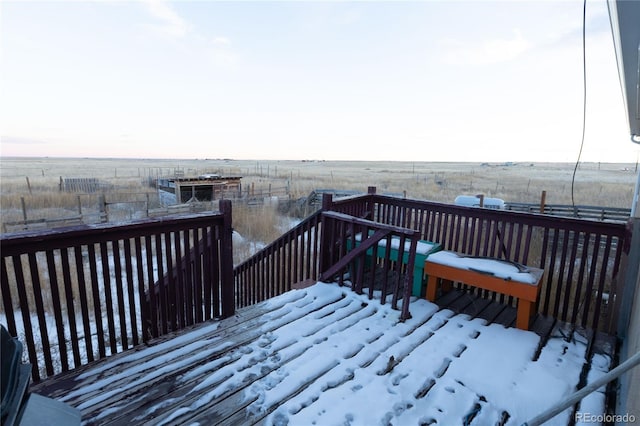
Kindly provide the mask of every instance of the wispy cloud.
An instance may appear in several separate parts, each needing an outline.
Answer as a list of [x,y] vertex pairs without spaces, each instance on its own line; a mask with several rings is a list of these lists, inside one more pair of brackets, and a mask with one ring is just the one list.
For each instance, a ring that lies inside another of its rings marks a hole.
[[227,46],[231,44],[231,40],[226,37],[218,36],[216,37],[214,37],[211,41],[212,44],[216,46]]
[[48,143],[42,140],[24,137],[20,137],[10,136],[6,136],[0,136],[0,143],[4,145],[4,144],[19,145],[40,145]]
[[173,9],[169,3],[163,0],[142,0],[148,11],[159,23],[152,27],[163,33],[172,37],[183,37],[189,32],[189,24]]
[[187,19],[182,16],[172,7],[172,3],[166,0],[141,0],[150,15],[154,18],[155,23],[148,26],[153,30],[171,38],[180,39],[188,43],[203,55],[208,58],[213,65],[227,68],[235,66],[238,59],[238,55],[233,48],[231,40],[227,37],[219,35],[214,37],[206,36],[200,31],[192,26]]
[[233,67],[237,64],[239,56],[233,48],[231,40],[229,38],[222,36],[215,36],[210,42],[211,47],[209,50],[209,56],[214,64],[217,66],[221,66],[226,68]]
[[515,30],[512,38],[491,39],[469,44],[456,40],[449,39],[443,41],[442,47],[445,51],[444,56],[444,62],[448,64],[459,65],[486,65],[510,61],[518,57],[527,51],[532,48],[532,43],[523,38],[519,31]]

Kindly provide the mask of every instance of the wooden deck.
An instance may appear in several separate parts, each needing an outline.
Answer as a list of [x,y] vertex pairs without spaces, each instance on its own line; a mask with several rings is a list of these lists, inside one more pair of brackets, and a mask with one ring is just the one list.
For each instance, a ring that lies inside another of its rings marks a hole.
[[[482,298],[472,293],[454,289],[437,299],[436,303],[440,308],[450,310],[458,314],[466,315],[472,318],[483,319],[489,323],[500,324],[506,327],[515,327],[517,311],[515,307],[505,303],[501,303]],[[540,350],[554,332],[562,333],[566,336],[573,335],[581,335],[580,339],[588,345],[588,356],[598,354],[612,357],[616,349],[616,337],[607,334],[577,327],[538,314],[532,319],[531,331],[541,337]]]
[[[398,322],[399,313],[388,306],[334,285],[319,284],[305,289],[295,290],[263,303],[239,310],[232,318],[207,323],[44,381],[32,387],[30,391],[61,400],[81,410],[84,424],[239,424],[309,424],[312,418],[317,424],[334,424],[338,417],[350,424],[376,424],[385,421],[389,424],[462,424],[465,419],[474,418],[478,424],[520,424],[537,412],[536,395],[515,387],[509,397],[517,401],[501,400],[493,389],[481,389],[483,381],[465,368],[465,357],[478,357],[493,342],[486,366],[478,358],[478,369],[490,369],[512,338],[522,339],[530,346],[514,348],[526,355],[526,363],[513,370],[535,372],[544,357],[566,363],[561,368],[575,370],[567,389],[583,385],[595,353],[607,354],[607,338],[577,331],[543,318],[535,320],[534,333],[488,324],[495,323],[510,325],[515,321],[515,309],[477,298],[454,290],[438,301],[440,307],[421,300],[412,302],[412,319]],[[496,371],[495,380],[510,384],[518,381],[507,372]],[[385,392],[374,401],[369,398],[377,388]],[[525,395],[530,399],[519,404],[516,399]],[[441,402],[455,397],[457,402]]]

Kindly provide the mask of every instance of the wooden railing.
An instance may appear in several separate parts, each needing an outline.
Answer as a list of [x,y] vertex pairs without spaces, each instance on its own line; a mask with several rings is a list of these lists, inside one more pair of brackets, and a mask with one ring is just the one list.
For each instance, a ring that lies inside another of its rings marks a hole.
[[[287,291],[297,282],[307,279],[319,279],[323,266],[316,263],[323,250],[320,243],[337,244],[332,238],[343,238],[338,235],[325,240],[322,234],[322,211],[335,211],[356,218],[365,218],[377,223],[416,231],[418,239],[438,243],[446,250],[452,250],[472,255],[506,259],[546,270],[538,308],[539,313],[579,326],[615,334],[622,291],[620,264],[622,254],[631,239],[623,224],[555,217],[535,214],[466,207],[425,201],[377,195],[374,188],[369,188],[369,195],[349,197],[334,201],[330,195],[326,195],[321,210],[234,270],[238,306],[246,306]],[[514,300],[498,295],[483,292],[483,296],[505,303],[515,304]]]
[[457,206],[432,202],[398,198],[375,195],[375,189],[370,189],[370,195],[331,202],[332,210],[345,213],[354,212],[366,215],[373,221],[419,231],[420,239],[440,243],[445,250],[452,250],[472,255],[501,258],[544,269],[545,274],[538,311],[543,314],[580,326],[615,334],[619,306],[621,302],[622,284],[620,273],[620,259],[630,236],[625,231],[625,225],[620,223],[609,223],[515,212]]
[[[391,296],[391,307],[398,310],[398,300],[402,301],[400,320],[410,319],[409,304],[411,295],[417,244],[418,240],[417,233],[408,229],[382,224],[341,213],[326,211],[322,213],[322,247],[319,270],[321,271],[319,279],[326,282],[336,279],[340,286],[344,284],[345,276],[349,279],[351,288],[361,295],[364,288],[368,289],[368,295],[370,299],[374,297],[374,291],[379,291],[381,304],[385,304],[388,296]],[[396,261],[392,261],[392,238],[397,239],[397,252],[395,256]],[[401,262],[405,257],[409,258],[406,263]],[[384,256],[378,256],[381,251]]]
[[2,259],[1,274],[2,322],[6,322],[10,334],[19,337],[26,345],[34,381],[65,371],[138,345],[150,339],[214,317],[226,317],[234,314],[231,232],[231,203],[221,202],[222,212],[144,220],[122,225],[105,224],[5,235],[0,238]]
[[[371,298],[375,290],[380,290],[382,304],[390,295],[393,308],[402,310],[401,319],[409,318],[409,299],[411,291],[413,268],[417,233],[411,230],[382,224],[344,214],[327,211],[318,211],[234,269],[236,307],[248,306],[281,294],[292,289],[296,284],[311,280],[337,281],[342,286],[346,277],[355,291],[361,294],[366,287]],[[377,251],[377,247],[381,240],[387,240],[386,247],[391,247],[390,239],[398,237],[402,248],[396,256],[403,259],[405,242],[411,244],[408,263],[392,262],[388,251],[383,259],[378,259],[365,276],[364,270],[366,251],[372,248]],[[376,277],[376,264],[382,279]],[[402,305],[398,309],[398,301],[402,301]],[[360,239],[355,243],[357,234]]]
[[[391,295],[393,305],[402,300],[403,315],[408,315],[407,294],[411,268],[391,263],[388,258],[376,261],[366,278],[363,273],[364,253],[369,248],[377,249],[382,240],[394,237],[413,244],[417,239],[437,242],[447,249],[474,255],[503,258],[546,270],[538,312],[580,326],[614,333],[621,299],[620,260],[631,239],[623,224],[605,223],[576,219],[466,207],[377,195],[372,187],[367,195],[333,201],[329,195],[323,201],[323,208],[232,271],[231,203],[221,202],[221,213],[149,219],[123,225],[102,224],[1,236],[1,321],[26,344],[35,381],[126,349],[156,337],[211,318],[233,315],[235,307],[251,305],[290,290],[297,283],[308,280],[350,280],[355,291],[374,290],[375,269],[393,279],[381,293]],[[373,237],[361,240],[359,248],[353,239],[357,235]]]
[[234,268],[235,294],[237,307],[248,306],[278,295],[290,290],[294,284],[310,279],[318,279],[318,264],[320,244],[319,235],[321,212],[316,212],[295,227],[270,244],[255,255]]

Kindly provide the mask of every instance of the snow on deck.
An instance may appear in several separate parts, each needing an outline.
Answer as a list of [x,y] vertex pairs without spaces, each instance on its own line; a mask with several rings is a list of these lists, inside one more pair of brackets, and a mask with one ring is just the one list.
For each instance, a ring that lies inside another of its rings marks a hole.
[[[399,321],[400,312],[338,285],[320,283],[304,289],[294,290],[238,313],[234,318],[208,324],[150,347],[121,354],[36,388],[36,392],[50,395],[81,409],[84,421],[91,424],[112,423],[189,424],[358,425],[386,424],[403,425],[457,425],[471,418],[476,425],[503,423],[509,425],[519,425],[572,392],[578,383],[585,363],[586,343],[552,336],[539,352],[540,337],[535,333],[501,326],[444,310],[424,300],[414,300],[411,305],[412,318],[403,323]],[[573,413],[569,409],[547,424],[567,425]],[[604,408],[602,399],[591,398],[588,405],[591,414]],[[600,356],[594,374],[601,374],[609,368],[609,360]]]

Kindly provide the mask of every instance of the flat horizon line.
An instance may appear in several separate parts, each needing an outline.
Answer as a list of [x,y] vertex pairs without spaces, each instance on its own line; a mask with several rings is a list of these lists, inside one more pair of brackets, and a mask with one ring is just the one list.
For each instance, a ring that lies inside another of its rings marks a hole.
[[[495,160],[462,161],[448,160],[434,160],[430,161],[422,160],[382,160],[362,159],[356,160],[334,159],[283,159],[239,158],[194,158],[162,157],[113,157],[63,156],[8,156],[0,154],[0,161],[4,159],[29,159],[33,160],[38,159],[73,160],[116,160],[121,161],[125,160],[138,161],[221,161],[236,162],[245,161],[286,162],[295,162],[302,163],[306,162],[363,163],[439,163],[466,164],[500,164],[505,165],[528,164],[575,164],[575,161],[560,161],[548,160],[544,161],[530,160],[515,160],[511,161]],[[637,161],[580,161],[579,164],[637,164]]]

